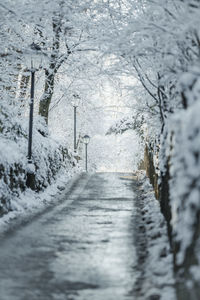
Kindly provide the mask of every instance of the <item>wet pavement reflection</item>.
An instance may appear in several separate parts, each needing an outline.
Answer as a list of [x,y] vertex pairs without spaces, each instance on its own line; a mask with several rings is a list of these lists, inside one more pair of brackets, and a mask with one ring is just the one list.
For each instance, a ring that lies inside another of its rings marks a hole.
[[110,173],[99,173],[92,175],[83,175],[76,183],[70,194],[63,195],[64,201],[52,209],[45,212],[8,236],[1,238],[0,257],[0,300],[30,300],[34,299],[49,300],[96,300],[133,299],[132,291],[136,276],[134,269],[136,262],[136,254],[134,244],[132,221],[136,212],[134,205],[134,195],[132,178],[130,174]]

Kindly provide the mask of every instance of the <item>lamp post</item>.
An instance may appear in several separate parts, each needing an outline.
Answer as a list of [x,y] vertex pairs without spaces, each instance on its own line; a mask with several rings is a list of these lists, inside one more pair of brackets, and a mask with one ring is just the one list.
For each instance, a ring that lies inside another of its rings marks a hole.
[[90,140],[90,136],[86,135],[83,137],[83,141],[85,144],[85,168],[87,173],[87,168],[88,170],[87,165],[87,157],[88,159],[87,154],[87,148]]
[[35,80],[35,75],[36,69],[34,68],[32,62],[31,64],[31,70],[30,68],[31,76],[31,87],[30,100],[30,104],[29,121],[29,128],[28,145],[28,163],[32,163],[32,144],[33,126],[33,121],[34,103],[34,98]]
[[37,69],[33,67],[33,64],[31,60],[31,69],[29,70],[31,73],[31,82],[30,101],[29,122],[29,126],[28,143],[28,160],[27,179],[27,183],[26,181],[27,186],[34,190],[35,188],[35,168],[33,164],[32,163],[32,145],[33,127],[33,122],[34,104],[34,99],[35,81],[35,73],[37,70]]
[[[33,42],[33,43],[29,45],[27,49],[25,49],[24,53],[25,65],[28,66],[31,59],[31,67],[26,67],[26,70],[30,72],[31,74],[31,82],[30,101],[29,121],[29,126],[28,145],[28,162],[31,163],[32,161],[32,142],[33,122],[34,100],[35,80],[35,72],[42,68],[43,57],[45,57],[45,55],[41,50],[40,46]],[[34,67],[33,64],[33,60],[34,61]]]
[[[42,52],[42,51],[41,47],[37,44],[33,42],[34,43],[30,44],[28,49],[26,49],[25,54],[25,59],[30,60],[31,57],[31,67],[29,70],[31,73],[31,84],[30,99],[30,103],[29,122],[29,127],[28,146],[28,163],[31,164],[32,162],[32,144],[33,126],[33,122],[34,104],[34,100],[35,80],[35,72],[39,70],[39,69],[43,69],[42,64],[43,63],[45,63],[45,58],[46,54]],[[37,65],[36,69],[33,65],[33,63],[32,58],[34,61],[34,65]],[[26,57],[27,54],[27,59]]]
[[[42,51],[41,47],[33,42],[24,52],[25,56],[25,60],[27,64],[30,60],[31,57],[31,67],[29,70],[31,73],[31,82],[30,101],[29,122],[28,143],[28,161],[27,176],[27,180],[26,182],[27,186],[34,190],[35,190],[35,167],[33,163],[32,165],[32,146],[33,126],[34,102],[35,81],[35,74],[39,69],[43,69],[42,64],[42,63],[46,63],[45,62],[44,58],[47,57],[48,58],[46,54],[42,52]],[[34,64],[36,64],[38,68],[38,69],[33,66],[32,58],[33,60],[34,58]]]
[[73,108],[74,106],[74,152],[76,152],[77,148],[76,135],[76,131],[77,127],[76,129],[77,122],[76,115],[78,105],[79,107],[80,98],[78,94],[73,94],[73,98],[72,103],[71,101]]

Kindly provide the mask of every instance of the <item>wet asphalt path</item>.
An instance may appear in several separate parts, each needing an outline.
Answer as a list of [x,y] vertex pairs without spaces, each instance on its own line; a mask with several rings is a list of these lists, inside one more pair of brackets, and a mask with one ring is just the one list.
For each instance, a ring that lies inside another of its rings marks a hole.
[[134,247],[133,228],[132,221],[136,212],[134,205],[133,181],[130,174],[99,173],[92,175],[83,175],[76,183],[69,194],[63,195],[64,200],[55,207],[48,210],[30,222],[0,239],[0,300],[7,300],[112,300],[117,299],[122,300],[133,299],[132,292],[135,281],[136,252]]

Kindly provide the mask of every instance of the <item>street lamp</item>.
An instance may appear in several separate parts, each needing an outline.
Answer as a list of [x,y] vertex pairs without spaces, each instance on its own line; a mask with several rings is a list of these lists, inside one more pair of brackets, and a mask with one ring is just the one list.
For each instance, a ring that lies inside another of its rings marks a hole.
[[[33,42],[29,47],[29,48],[25,50],[25,60],[27,61],[31,60],[31,67],[28,71],[32,72],[31,73],[31,84],[30,99],[30,103],[29,122],[29,126],[28,145],[28,163],[32,165],[32,145],[33,125],[33,120],[34,104],[34,100],[35,80],[35,72],[42,68],[42,63],[45,63],[45,58],[46,54],[42,52],[42,50],[40,46]],[[33,64],[33,59],[34,61],[34,67]]]
[[37,69],[33,67],[33,63],[31,60],[31,67],[29,70],[31,73],[31,82],[30,101],[29,122],[29,126],[28,143],[28,161],[27,180],[27,186],[34,190],[35,188],[35,169],[32,163],[32,145],[33,127],[33,122],[34,104],[34,99],[35,81],[35,73],[37,70]]
[[28,145],[28,163],[32,163],[32,143],[33,125],[33,121],[34,103],[34,98],[35,80],[35,73],[37,70],[37,69],[33,67],[33,63],[31,61],[31,69],[29,70],[31,73],[31,85],[30,100],[30,104],[29,121],[29,128]]
[[90,136],[86,135],[83,137],[83,141],[85,144],[85,167],[87,173],[87,147],[90,141]]
[[[44,68],[44,66],[49,59],[48,56],[42,49],[39,45],[33,42],[33,43],[26,48],[23,53],[24,55],[24,63],[26,67],[31,74],[31,88],[30,103],[29,122],[28,143],[28,161],[27,176],[27,180],[26,182],[27,186],[34,190],[35,188],[35,167],[32,163],[32,147],[33,127],[33,123],[34,101],[35,79],[35,72],[39,70]],[[27,68],[27,64],[28,66],[31,60],[31,68]],[[34,61],[34,65],[33,67],[33,63],[32,58]]]
[[[28,142],[28,161],[27,176],[27,180],[26,182],[27,186],[34,190],[35,188],[35,167],[32,163],[32,145],[33,127],[33,123],[34,105],[34,101],[35,81],[35,75],[36,71],[38,71],[39,67],[41,70],[42,66],[42,57],[43,59],[45,55],[41,50],[41,48],[36,44],[34,43],[33,42],[25,52],[25,60],[31,61],[31,68],[28,70],[31,74],[31,81],[30,102],[29,121]],[[34,66],[33,63],[32,58],[33,60],[34,58]]]
[[71,103],[74,108],[74,151],[75,153],[77,149],[76,134],[76,122],[77,124],[76,115],[77,107],[78,107],[80,102],[80,98],[78,94],[73,94],[73,98],[71,102]]

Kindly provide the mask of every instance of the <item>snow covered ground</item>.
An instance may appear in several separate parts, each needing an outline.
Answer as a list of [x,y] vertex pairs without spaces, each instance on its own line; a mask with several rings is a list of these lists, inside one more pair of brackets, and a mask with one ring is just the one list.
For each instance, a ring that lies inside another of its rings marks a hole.
[[140,185],[140,196],[138,199],[138,208],[141,213],[141,217],[136,220],[136,240],[138,251],[138,259],[140,263],[138,267],[138,270],[140,274],[137,284],[136,290],[138,298],[142,300],[146,299],[155,300],[172,300],[176,299],[175,287],[175,282],[173,272],[173,257],[170,249],[166,223],[164,217],[160,211],[160,207],[159,202],[155,198],[153,189],[143,171],[139,171],[138,174]]

